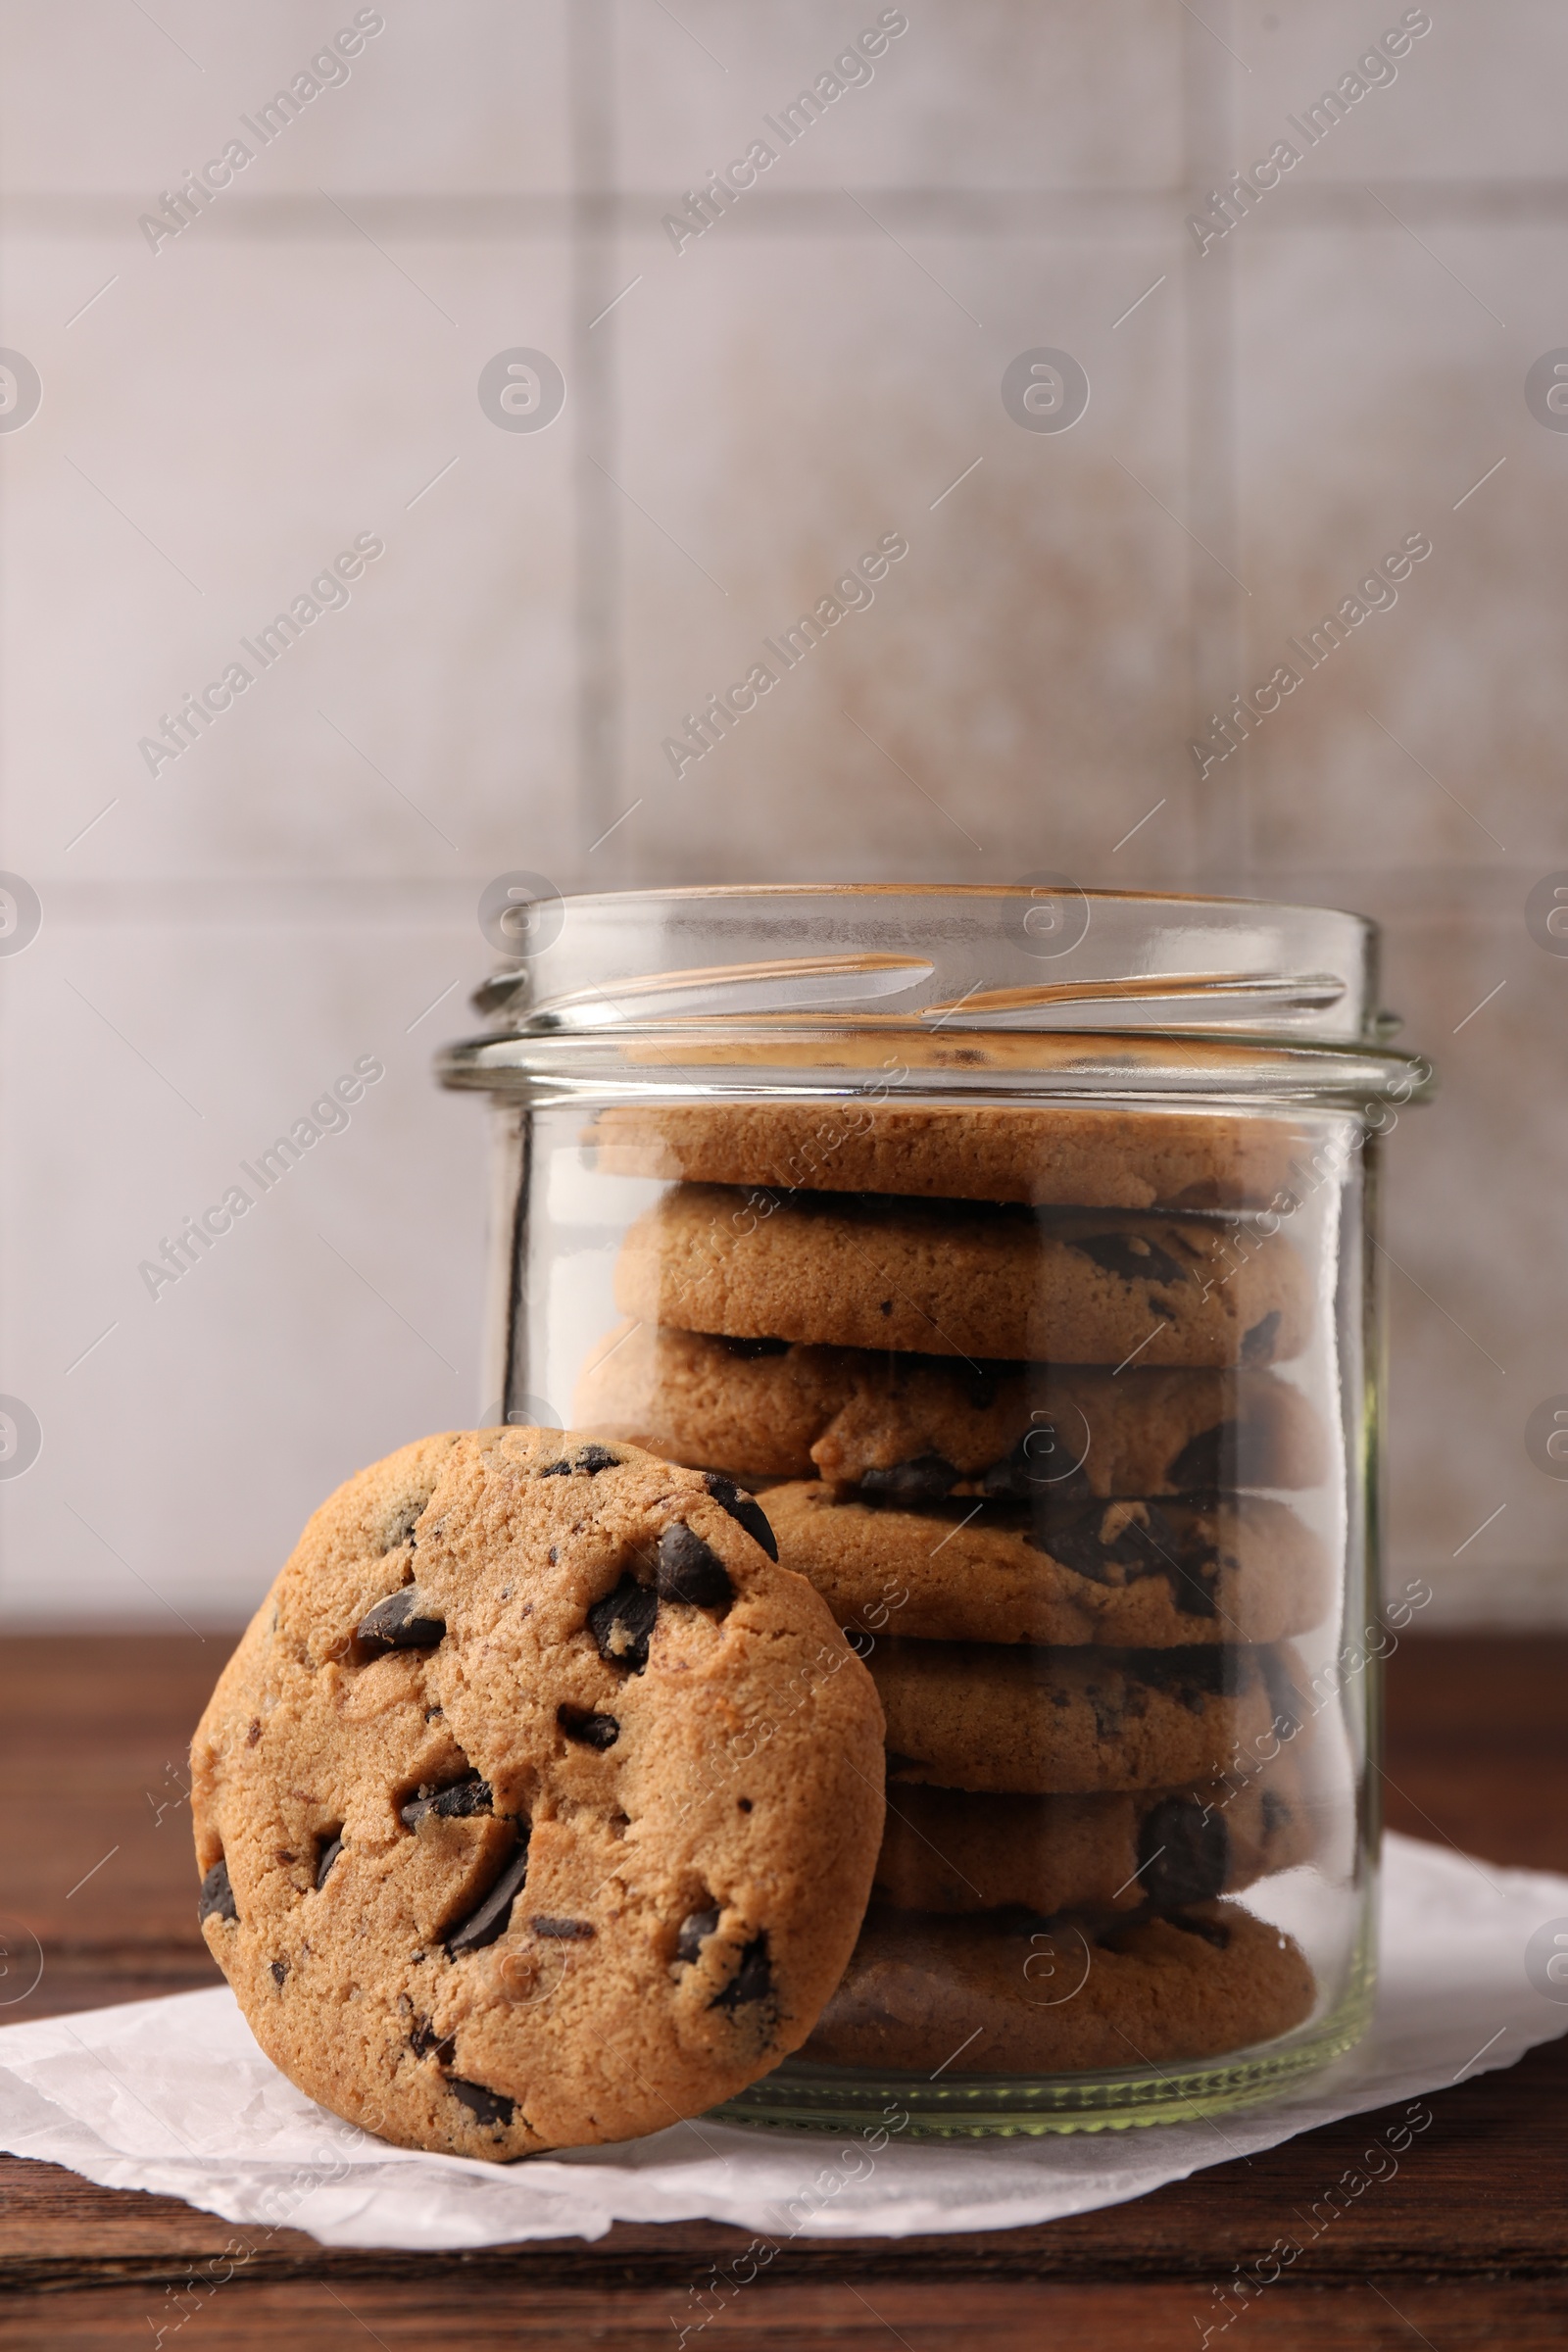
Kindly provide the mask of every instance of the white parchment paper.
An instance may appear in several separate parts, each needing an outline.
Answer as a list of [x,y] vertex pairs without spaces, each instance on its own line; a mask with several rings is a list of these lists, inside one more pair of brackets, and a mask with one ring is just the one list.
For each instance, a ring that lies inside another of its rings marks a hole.
[[0,2028],[0,2148],[66,2166],[99,2184],[168,2193],[237,2223],[303,2230],[328,2245],[438,2250],[571,2235],[595,2239],[615,2221],[711,2219],[780,2241],[796,2236],[906,2235],[1027,2225],[1122,2201],[1232,2156],[1246,2155],[1336,2119],[1407,2100],[1515,2061],[1531,2046],[1568,2031],[1568,1982],[1559,2000],[1537,1988],[1526,1969],[1526,1947],[1552,1922],[1568,1931],[1568,1878],[1478,1862],[1447,1848],[1393,1836],[1386,1842],[1381,1990],[1371,2036],[1331,2072],[1270,2105],[1206,2122],[1038,2138],[915,2143],[875,2132],[778,2134],[696,2121],[638,2141],[500,2166],[393,2149],[330,2116],[293,2087],[260,2052],[226,1987]]

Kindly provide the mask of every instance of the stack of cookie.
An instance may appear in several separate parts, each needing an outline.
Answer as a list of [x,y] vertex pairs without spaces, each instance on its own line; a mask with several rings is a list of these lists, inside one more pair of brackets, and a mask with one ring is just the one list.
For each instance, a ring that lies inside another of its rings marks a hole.
[[1316,1989],[1297,1945],[1231,1896],[1314,1850],[1301,1740],[1280,1736],[1293,1714],[1293,1639],[1323,1623],[1335,1602],[1334,1563],[1284,1494],[1317,1485],[1327,1469],[1325,1429],[1303,1391],[1274,1370],[1306,1348],[1314,1308],[1308,1270],[1289,1240],[1252,1215],[1289,1188],[1293,1138],[1283,1122],[1086,1108],[888,1108],[825,1116],[823,1104],[607,1109],[590,1132],[598,1170],[674,1180],[625,1236],[615,1279],[624,1323],[594,1351],[577,1394],[580,1424],[760,1490],[784,1563],[809,1578],[867,1659],[887,1715],[889,1813],[873,1899],[853,1962],[807,2053],[842,2065],[985,2072],[1057,2072],[1211,2056],[1275,2036],[1305,2018]]

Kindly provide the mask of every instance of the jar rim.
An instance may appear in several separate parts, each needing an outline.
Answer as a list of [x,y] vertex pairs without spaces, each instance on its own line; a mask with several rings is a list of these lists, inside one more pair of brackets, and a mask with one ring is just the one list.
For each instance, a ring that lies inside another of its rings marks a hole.
[[564,896],[537,875],[501,875],[480,903],[481,928],[505,958],[472,1001],[495,1026],[522,1034],[606,1032],[673,1021],[895,1018],[911,1026],[1042,1034],[1089,1029],[1254,1036],[1323,1044],[1385,1044],[1394,1026],[1377,1004],[1378,926],[1367,917],[1337,909],[1202,894],[1085,889],[1063,875],[1040,872],[1007,884],[786,883],[672,886],[641,891]]

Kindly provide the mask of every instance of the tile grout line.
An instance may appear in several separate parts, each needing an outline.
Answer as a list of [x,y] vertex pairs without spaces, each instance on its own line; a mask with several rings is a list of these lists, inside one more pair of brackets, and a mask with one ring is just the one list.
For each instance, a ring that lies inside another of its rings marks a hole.
[[[1112,222],[1117,237],[1130,226],[1156,235],[1163,224],[1180,228],[1193,192],[1190,179],[1176,183],[1027,188],[1001,196],[993,185],[955,181],[941,186],[910,179],[877,188],[876,200],[916,235],[938,228],[956,237],[1076,235]],[[1358,239],[1385,232],[1383,220],[1368,220],[1361,190],[1389,189],[1422,223],[1433,226],[1550,226],[1568,218],[1568,175],[1525,175],[1478,181],[1449,176],[1304,186],[1295,192],[1295,211],[1287,220],[1261,212],[1250,234],[1278,243],[1328,227]],[[574,201],[565,190],[465,191],[379,189],[356,194],[356,210],[390,234],[570,243]],[[115,232],[145,199],[141,189],[77,195],[37,188],[12,191],[5,205],[14,233],[94,243]],[[300,196],[249,196],[245,216],[204,215],[204,234],[223,245],[346,243],[356,230],[314,218]],[[735,217],[734,233],[750,240],[785,233],[845,240],[838,190],[770,191],[758,188],[747,214]],[[666,187],[651,185],[617,188],[602,198],[601,214],[618,228],[640,228],[669,199]]]
[[[1235,335],[1233,263],[1228,243],[1200,255],[1184,229],[1180,286],[1187,349],[1187,521],[1198,540],[1215,552],[1229,577],[1216,577],[1212,564],[1194,548],[1187,572],[1190,713],[1195,729],[1231,690],[1242,660],[1241,609],[1233,579],[1240,569],[1234,421]],[[1182,19],[1182,95],[1184,165],[1189,205],[1196,209],[1205,188],[1223,181],[1234,137],[1233,66],[1214,46],[1226,46],[1233,27],[1230,0],[1217,0],[1201,24],[1189,14]],[[1224,769],[1218,784],[1198,785],[1187,772],[1191,872],[1201,888],[1237,887],[1250,873],[1251,858],[1250,785],[1244,760]]]

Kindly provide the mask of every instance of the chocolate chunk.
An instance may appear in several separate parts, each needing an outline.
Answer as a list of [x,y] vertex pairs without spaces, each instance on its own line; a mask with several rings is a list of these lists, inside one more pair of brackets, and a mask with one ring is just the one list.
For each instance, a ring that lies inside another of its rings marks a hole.
[[1280,1310],[1275,1309],[1266,1314],[1244,1335],[1241,1346],[1241,1361],[1248,1365],[1262,1365],[1272,1362],[1277,1344],[1281,1315]]
[[760,1338],[723,1337],[719,1343],[731,1355],[741,1360],[751,1360],[786,1353],[792,1343],[780,1338],[765,1337]]
[[744,1946],[737,1973],[709,2005],[733,2011],[740,2006],[764,1999],[772,1990],[771,1967],[765,1930]]
[[198,1899],[198,1925],[211,1917],[237,1922],[237,1911],[225,1860],[220,1858],[203,1878]]
[[441,1641],[447,1628],[439,1616],[427,1614],[416,1585],[409,1584],[382,1600],[369,1611],[355,1630],[361,1644],[378,1655],[396,1648],[430,1648]]
[[1200,1936],[1220,1951],[1227,1949],[1231,1939],[1231,1931],[1225,1923],[1186,1915],[1178,1911],[1168,1914],[1168,1924],[1186,1933]]
[[1082,1500],[1090,1492],[1090,1483],[1084,1463],[1070,1464],[1054,1424],[1042,1419],[1027,1431],[1005,1458],[987,1469],[981,1481],[981,1492],[994,1499],[1042,1501],[1048,1498],[1054,1503]]
[[1029,1475],[1028,1462],[1021,1440],[1008,1456],[985,1469],[979,1482],[982,1494],[991,1499],[1020,1501],[1030,1499],[1034,1490]]
[[510,1922],[513,1905],[525,1881],[528,1858],[527,1831],[519,1825],[519,1846],[477,1909],[445,1937],[446,1949],[454,1959],[492,1943],[504,1933]]
[[880,1311],[884,1317],[891,1317],[893,1310],[893,1301],[889,1299],[880,1302]]
[[340,1830],[331,1834],[330,1838],[319,1847],[316,1878],[316,1886],[318,1890],[321,1888],[343,1850],[343,1838]]
[[429,1499],[428,1494],[407,1505],[392,1521],[385,1532],[380,1549],[383,1556],[408,1544],[413,1547],[416,1542],[414,1531]]
[[444,1818],[461,1818],[489,1813],[494,1809],[491,1786],[475,1773],[436,1793],[431,1800],[431,1808],[437,1816]]
[[417,2058],[422,2059],[434,2055],[443,2063],[449,2060],[455,2043],[455,2035],[439,2036],[435,2032],[432,2021],[425,2015],[416,2019],[409,2037],[410,2045]]
[[1279,1796],[1273,1789],[1264,1788],[1260,1796],[1260,1809],[1265,1839],[1271,1840],[1291,1818],[1291,1808],[1286,1800]]
[[1199,1571],[1178,1565],[1171,1573],[1172,1593],[1178,1611],[1185,1615],[1213,1620],[1218,1614],[1218,1605],[1213,1584],[1205,1580]]
[[288,1973],[289,1963],[285,1960],[278,1960],[270,1964],[270,1972],[276,1987],[281,1988]]
[[1094,1714],[1098,1738],[1102,1741],[1115,1740],[1122,1732],[1127,1711],[1124,1698],[1094,1684],[1086,1687],[1086,1696]]
[[426,1816],[448,1819],[486,1815],[493,1811],[492,1791],[489,1785],[476,1773],[440,1790],[427,1791],[421,1788],[419,1794],[400,1809],[400,1817],[408,1828],[416,1831]]
[[1109,1563],[1105,1548],[1099,1536],[1099,1516],[1097,1512],[1087,1520],[1049,1525],[1034,1530],[1030,1539],[1031,1547],[1042,1550],[1060,1565],[1091,1581],[1102,1584],[1121,1582],[1108,1574]]
[[1120,1586],[1157,1573],[1167,1576],[1175,1607],[1184,1614],[1212,1620],[1218,1613],[1215,1592],[1219,1557],[1213,1541],[1198,1527],[1188,1526],[1179,1537],[1156,1503],[1127,1501],[1099,1505],[1077,1517],[1061,1518],[1053,1510],[1040,1514],[1029,1538],[1030,1545],[1093,1582]]
[[723,1608],[734,1598],[734,1588],[725,1566],[711,1547],[682,1521],[672,1521],[662,1530],[656,1548],[658,1597],[706,1608]]
[[620,1727],[617,1719],[607,1713],[596,1713],[564,1703],[558,1708],[557,1725],[568,1740],[599,1751],[607,1750],[616,1742]]
[[1179,1535],[1158,1505],[1150,1501],[1125,1501],[1097,1504],[1091,1511],[1061,1517],[1053,1509],[1039,1513],[1029,1543],[1062,1565],[1097,1583],[1118,1585],[1159,1573],[1169,1578],[1174,1605],[1185,1614],[1212,1619],[1217,1613],[1214,1588],[1218,1570],[1216,1544],[1200,1523],[1186,1525]]
[[631,1673],[641,1673],[647,1666],[650,1640],[658,1613],[659,1594],[625,1573],[611,1593],[587,1610],[587,1623],[603,1659]]
[[1181,1674],[1171,1673],[1163,1678],[1163,1688],[1188,1711],[1200,1719],[1207,1714],[1209,1699],[1217,1694],[1218,1688],[1213,1678],[1199,1671],[1190,1670]]
[[710,1493],[722,1508],[747,1531],[772,1560],[778,1559],[777,1542],[769,1522],[757,1499],[718,1474],[709,1473],[706,1480]]
[[715,1907],[695,1911],[685,1917],[678,1932],[676,1946],[676,1958],[683,1963],[693,1963],[699,1960],[702,1942],[716,1930],[721,1915],[719,1907]]
[[[1177,1565],[1175,1539],[1163,1515],[1151,1503],[1100,1505],[1089,1512],[1067,1520],[1047,1522],[1030,1537],[1032,1547],[1042,1549],[1060,1564],[1098,1584],[1119,1584]],[[1123,1570],[1123,1576],[1112,1575],[1113,1568]]]
[[1236,1464],[1240,1427],[1236,1421],[1224,1421],[1190,1438],[1164,1473],[1167,1485],[1183,1493],[1205,1493],[1240,1484]]
[[959,1474],[956,1467],[936,1452],[929,1452],[887,1468],[869,1468],[862,1472],[859,1483],[862,1492],[873,1496],[913,1504],[939,1500],[947,1496],[957,1482]]
[[245,1743],[249,1747],[254,1747],[260,1740],[262,1734],[262,1727],[259,1719],[253,1718],[248,1727]]
[[1100,1268],[1129,1282],[1137,1281],[1166,1285],[1189,1280],[1188,1272],[1163,1249],[1140,1233],[1112,1233],[1069,1239],[1067,1246],[1092,1259]]
[[593,1925],[587,1921],[546,1916],[535,1916],[529,1923],[534,1932],[544,1937],[564,1940],[590,1940],[596,1933]]
[[597,1444],[589,1444],[580,1448],[572,1460],[563,1459],[550,1465],[538,1474],[543,1477],[565,1476],[577,1473],[592,1477],[609,1468],[618,1465],[622,1457],[604,1446]]
[[1196,1527],[1189,1527],[1179,1540],[1174,1554],[1162,1552],[1161,1561],[1169,1576],[1176,1607],[1184,1614],[1212,1619],[1218,1615],[1216,1589],[1220,1565],[1216,1544]]
[[1167,1798],[1152,1807],[1140,1824],[1138,1878],[1152,1901],[1162,1910],[1209,1899],[1223,1892],[1229,1866],[1229,1836],[1224,1814],[1193,1795]]
[[503,2127],[511,2126],[515,2103],[513,2098],[463,2079],[452,2076],[447,2078],[447,2086],[453,2095],[470,2111],[481,2125]]

